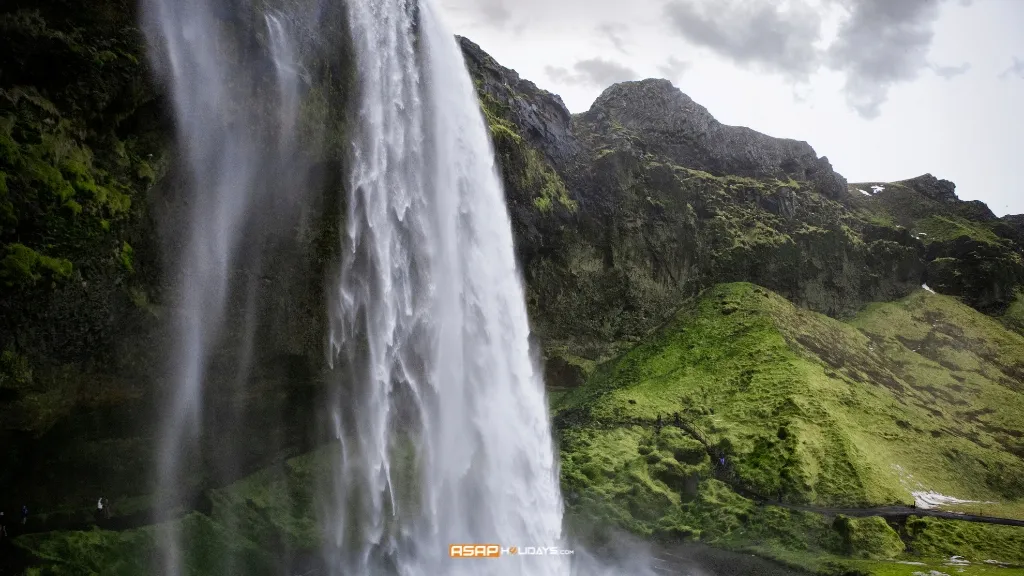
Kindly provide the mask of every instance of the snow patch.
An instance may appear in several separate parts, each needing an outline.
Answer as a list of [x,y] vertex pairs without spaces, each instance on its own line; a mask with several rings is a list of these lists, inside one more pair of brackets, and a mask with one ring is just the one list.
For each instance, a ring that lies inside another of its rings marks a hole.
[[950,576],[949,574],[935,570],[931,570],[930,572],[924,572],[916,571],[912,573],[912,576]]
[[940,494],[936,492],[928,491],[917,491],[912,493],[915,499],[915,504],[917,508],[926,509],[933,509],[945,506],[961,504],[977,504],[981,503],[988,504],[991,502],[986,502],[966,500]]
[[859,189],[857,190],[867,196],[872,196],[872,194],[871,193],[866,191],[867,190]]
[[936,292],[932,289],[925,283],[921,287],[925,290],[933,294],[936,294]]
[[915,480],[913,476],[898,464],[892,464],[891,467],[898,475],[901,483],[906,489],[910,491],[915,500],[915,507],[922,509],[934,509],[947,506],[961,504],[995,504],[995,502],[988,502],[965,500],[954,497],[944,495],[928,489],[920,482]]
[[881,192],[885,190],[885,187],[881,185],[873,185],[875,186],[871,186],[872,192],[876,194]]

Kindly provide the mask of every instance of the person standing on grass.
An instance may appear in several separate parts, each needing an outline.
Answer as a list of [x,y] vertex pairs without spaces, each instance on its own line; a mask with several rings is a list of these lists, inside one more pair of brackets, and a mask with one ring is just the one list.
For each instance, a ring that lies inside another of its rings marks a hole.
[[27,505],[23,505],[22,508],[22,522],[21,520],[22,525],[26,525],[29,512]]

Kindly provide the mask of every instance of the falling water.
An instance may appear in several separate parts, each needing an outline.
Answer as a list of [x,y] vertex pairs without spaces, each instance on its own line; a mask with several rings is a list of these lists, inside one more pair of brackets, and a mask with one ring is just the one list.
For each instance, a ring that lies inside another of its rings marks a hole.
[[[562,505],[543,385],[531,353],[522,282],[516,267],[510,223],[487,129],[460,50],[428,0],[352,0],[345,5],[358,76],[359,102],[351,123],[350,173],[340,274],[332,288],[329,362],[336,378],[329,406],[338,448],[323,523],[327,567],[337,576],[568,575],[569,561],[564,556],[514,557],[485,562],[449,558],[449,544],[496,544],[503,547],[562,547]],[[227,326],[240,318],[245,328],[236,360],[238,382],[244,383],[256,339],[253,282],[236,277],[241,262],[258,272],[267,221],[291,222],[280,208],[308,209],[301,198],[305,132],[299,135],[306,79],[295,34],[295,20],[321,18],[316,8],[285,1],[277,12],[260,3],[207,0],[143,0],[154,64],[171,90],[189,191],[175,249],[177,332],[170,358],[173,396],[160,433],[159,487],[166,511],[179,505],[193,479],[206,380]],[[177,576],[183,572],[181,536],[171,525],[165,530],[159,574]],[[240,452],[242,438],[223,438],[224,454]]]
[[328,556],[334,574],[467,575],[568,574],[567,559],[520,557],[484,562],[449,559],[449,543],[487,543],[508,546],[560,546],[562,511],[543,384],[528,347],[529,328],[504,195],[475,91],[454,37],[446,31],[429,1],[367,0],[347,5],[360,82],[358,133],[354,142],[344,261],[333,310],[332,358],[342,375],[334,414],[340,446]]
[[[233,289],[252,293],[251,287],[232,286],[232,271],[245,244],[260,246],[261,237],[253,214],[287,206],[296,182],[289,175],[296,152],[294,147],[299,108],[300,77],[294,49],[281,13],[267,13],[264,18],[269,55],[261,55],[244,44],[249,38],[236,14],[225,14],[223,4],[214,0],[143,0],[145,23],[154,66],[170,89],[188,186],[184,223],[175,233],[183,239],[172,251],[176,264],[176,332],[170,357],[172,398],[164,418],[159,444],[158,485],[164,515],[188,497],[187,486],[195,483],[198,439],[201,433],[204,386],[212,355],[223,330]],[[160,574],[175,576],[182,573],[181,536],[172,523],[164,530]],[[258,90],[268,71],[272,71],[277,91]],[[253,313],[251,302],[244,312],[250,333]],[[245,380],[244,359],[239,368],[239,380]],[[251,347],[253,334],[242,339]],[[251,356],[249,349],[240,351],[243,358]]]

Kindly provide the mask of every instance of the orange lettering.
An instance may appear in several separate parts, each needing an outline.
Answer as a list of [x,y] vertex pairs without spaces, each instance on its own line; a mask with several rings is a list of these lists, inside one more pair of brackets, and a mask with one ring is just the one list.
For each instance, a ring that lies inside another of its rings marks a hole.
[[499,558],[501,555],[501,547],[498,545],[474,544],[451,544],[449,547],[449,556],[452,558]]

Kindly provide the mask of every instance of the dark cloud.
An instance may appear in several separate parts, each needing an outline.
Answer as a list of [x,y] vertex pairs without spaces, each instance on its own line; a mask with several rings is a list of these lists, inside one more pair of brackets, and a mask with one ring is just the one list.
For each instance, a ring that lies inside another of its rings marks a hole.
[[628,29],[627,25],[614,23],[605,23],[598,26],[597,31],[603,36],[618,50],[624,54],[628,54],[623,37],[623,35]]
[[[929,67],[944,78],[966,73],[967,67],[930,67],[927,58],[940,5],[947,0],[822,0],[828,6],[838,7],[844,11],[834,42],[824,50],[819,47],[822,26],[821,7],[814,8],[805,0],[782,3],[775,0],[670,0],[665,9],[673,30],[694,45],[705,47],[740,64],[779,74],[796,81],[804,80],[823,65],[846,75],[845,92],[848,104],[862,116],[869,119],[877,116],[893,85],[914,79]],[[960,0],[966,6],[971,0]]]
[[1004,79],[1012,76],[1020,78],[1024,78],[1024,60],[1014,56],[1012,65],[999,75],[999,79]]
[[967,73],[971,68],[971,64],[966,62],[957,66],[951,66],[947,65],[945,66],[932,64],[930,67],[936,75],[948,80]]
[[666,62],[658,67],[659,72],[664,75],[665,78],[675,83],[679,80],[682,76],[692,65],[688,62],[677,59],[673,56],[669,56]]
[[837,39],[827,50],[828,67],[846,74],[845,90],[848,104],[862,116],[869,119],[877,117],[891,87],[896,83],[913,80],[928,66],[927,57],[934,34],[933,25],[938,18],[940,0],[858,0],[846,2],[850,12],[849,17],[840,26]]
[[565,68],[548,66],[544,70],[553,82],[565,84],[589,85],[603,88],[621,82],[637,79],[638,75],[633,69],[617,63],[599,58],[578,61],[571,71]]
[[752,66],[766,71],[780,73],[796,79],[804,79],[818,67],[819,59],[815,44],[820,39],[821,19],[818,13],[802,3],[792,3],[790,10],[783,10],[779,3],[773,0],[752,3],[746,0],[718,0],[711,2],[699,0],[673,0],[666,5],[665,10],[672,28],[684,38],[696,45],[705,47],[740,64]]

